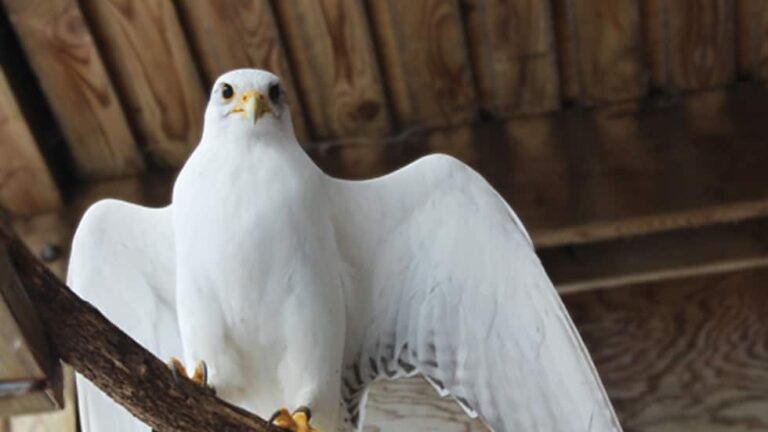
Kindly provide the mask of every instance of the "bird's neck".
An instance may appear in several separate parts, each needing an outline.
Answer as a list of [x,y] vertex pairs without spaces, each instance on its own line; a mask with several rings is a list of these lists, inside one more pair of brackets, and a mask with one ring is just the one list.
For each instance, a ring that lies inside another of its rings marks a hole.
[[245,183],[249,185],[248,189],[260,186],[274,188],[282,183],[315,182],[322,173],[300,146],[292,134],[270,134],[268,139],[257,136],[247,136],[234,133],[224,133],[217,136],[205,136],[180,173],[177,183],[191,183],[201,186],[211,183],[224,183],[217,186],[222,187],[226,184],[233,186],[239,183]]

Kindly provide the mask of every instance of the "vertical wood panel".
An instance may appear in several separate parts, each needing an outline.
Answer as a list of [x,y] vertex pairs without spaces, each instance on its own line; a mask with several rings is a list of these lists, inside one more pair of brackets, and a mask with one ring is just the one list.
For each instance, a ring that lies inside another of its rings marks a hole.
[[197,52],[208,85],[212,85],[220,75],[230,70],[248,67],[268,70],[279,76],[287,90],[293,124],[300,142],[305,143],[309,138],[303,112],[298,95],[298,89],[288,66],[285,52],[271,7],[267,1],[253,1],[225,0],[214,2],[191,0],[184,0],[179,3],[181,13],[191,33],[191,42]]
[[665,19],[666,13],[663,3],[657,0],[646,0],[641,2],[644,42],[644,50],[649,71],[649,81],[651,86],[655,89],[669,89],[670,75],[669,67],[670,47],[667,37],[669,22]]
[[735,79],[734,30],[734,12],[735,8],[733,0],[686,0],[687,1],[664,2],[669,10],[671,53],[671,65],[673,84],[682,89],[698,89],[727,84]]
[[369,0],[369,7],[391,99],[399,122],[403,126],[423,125],[432,126],[466,123],[472,121],[479,105],[472,81],[472,74],[458,5],[455,0]]
[[555,0],[559,50],[561,57],[561,74],[563,91],[566,98],[588,104],[595,104],[636,99],[642,97],[646,91],[647,73],[643,59],[642,40],[639,4],[637,0],[616,0],[612,1],[592,0]]
[[327,139],[354,136],[385,136],[392,128],[386,99],[375,56],[363,5],[358,0],[327,0],[306,2],[298,0],[281,0],[274,2],[292,62],[314,138]]
[[645,33],[651,52],[650,57],[654,59],[653,78],[655,85],[671,91],[682,91],[708,88],[725,85],[735,80],[736,43],[734,31],[736,2],[732,0],[645,0],[649,3],[646,7]]
[[82,4],[91,21],[104,49],[104,54],[126,104],[126,110],[135,128],[139,142],[159,165],[169,167],[180,167],[200,139],[205,97],[172,2],[165,0],[146,0],[138,2],[127,0],[84,0]]
[[22,115],[2,69],[0,69],[0,156],[0,205],[12,214],[25,216],[40,212],[52,210],[60,206],[60,198],[57,188]]
[[80,174],[88,178],[110,177],[137,173],[144,167],[124,115],[95,46],[90,32],[83,19],[81,11],[75,0],[1,0],[22,43],[28,59],[40,82],[42,88],[68,142]]
[[755,62],[754,47],[756,40],[756,15],[761,7],[762,1],[756,2],[752,0],[736,0],[736,28],[735,32],[737,52],[736,65],[738,74],[745,76],[752,76],[754,71]]
[[738,52],[737,63],[739,75],[761,80],[768,80],[768,3],[763,0],[737,0],[737,28],[736,33]]
[[483,108],[489,111],[505,113],[536,113],[552,111],[559,108],[560,98],[552,15],[550,2],[535,0],[462,0],[470,55]]

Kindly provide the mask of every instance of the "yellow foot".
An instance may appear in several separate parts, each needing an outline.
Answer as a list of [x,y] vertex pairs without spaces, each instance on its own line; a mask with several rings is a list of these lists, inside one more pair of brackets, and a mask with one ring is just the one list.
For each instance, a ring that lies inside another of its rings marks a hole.
[[269,424],[288,431],[295,432],[318,432],[317,429],[310,425],[311,415],[311,411],[306,407],[300,407],[291,414],[290,415],[288,409],[282,408],[273,414],[269,421]]
[[182,362],[178,358],[172,357],[168,364],[174,376],[177,380],[181,377],[188,378],[197,384],[204,387],[208,387],[207,382],[207,367],[204,361],[196,361],[195,368],[193,374],[190,376]]

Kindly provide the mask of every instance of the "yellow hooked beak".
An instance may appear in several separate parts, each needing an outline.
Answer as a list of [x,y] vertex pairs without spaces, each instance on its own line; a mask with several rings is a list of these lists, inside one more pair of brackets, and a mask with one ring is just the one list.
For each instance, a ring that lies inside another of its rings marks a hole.
[[240,95],[238,102],[230,112],[231,113],[238,113],[245,118],[252,118],[254,122],[267,113],[271,113],[272,111],[265,96],[259,92],[254,90],[249,90]]

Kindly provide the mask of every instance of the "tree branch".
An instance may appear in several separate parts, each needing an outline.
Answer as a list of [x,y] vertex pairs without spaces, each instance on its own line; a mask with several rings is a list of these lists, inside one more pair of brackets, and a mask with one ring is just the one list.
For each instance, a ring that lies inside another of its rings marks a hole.
[[270,430],[265,420],[219,399],[201,387],[185,379],[176,382],[166,365],[110,322],[90,304],[82,300],[44,266],[24,245],[14,232],[6,218],[0,217],[0,243],[5,245],[15,271],[38,313],[53,349],[61,358],[135,416],[156,430],[162,432],[265,432]]

